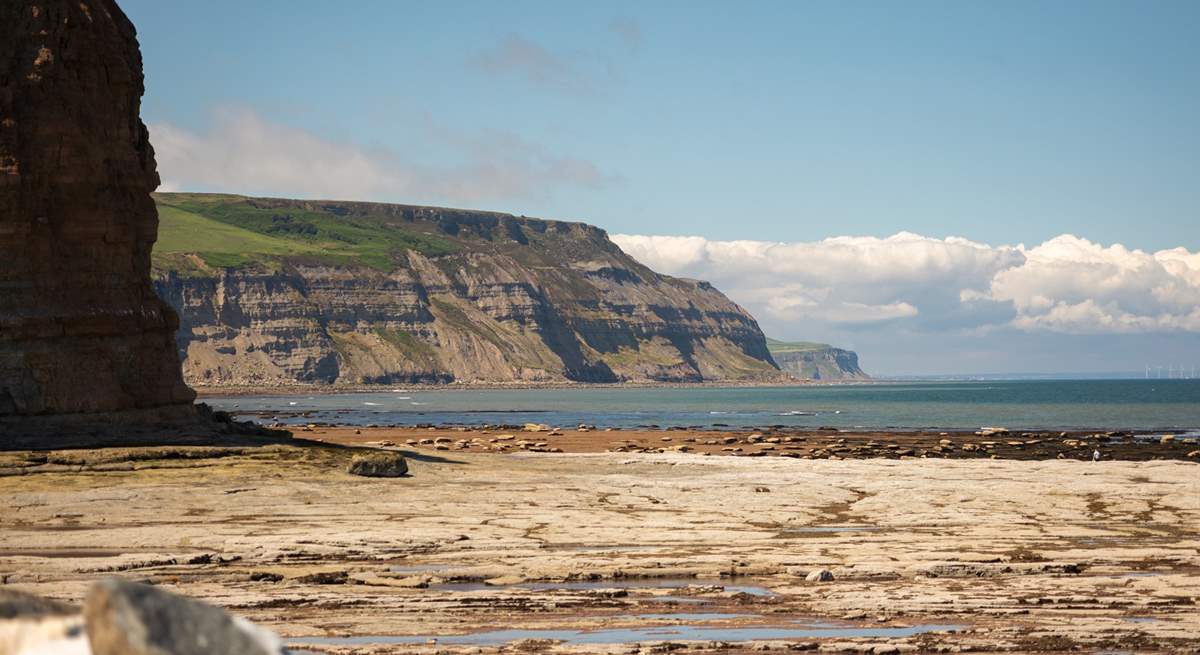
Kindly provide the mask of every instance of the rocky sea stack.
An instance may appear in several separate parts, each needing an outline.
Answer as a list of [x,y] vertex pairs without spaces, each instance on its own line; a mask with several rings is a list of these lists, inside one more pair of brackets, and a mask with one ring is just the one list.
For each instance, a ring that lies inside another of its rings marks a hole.
[[133,25],[112,0],[13,2],[0,3],[0,262],[0,423],[30,425],[35,416],[60,424],[79,418],[88,422],[156,422],[194,416],[193,393],[183,382],[174,340],[179,318],[156,294],[150,280],[151,253],[159,223],[151,193],[159,183],[153,151],[139,113],[143,86],[142,63]]

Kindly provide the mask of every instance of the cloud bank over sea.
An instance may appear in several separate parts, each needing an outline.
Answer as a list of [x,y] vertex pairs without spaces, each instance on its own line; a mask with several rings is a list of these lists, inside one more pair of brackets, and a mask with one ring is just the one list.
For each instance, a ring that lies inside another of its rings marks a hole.
[[[1037,335],[1102,337],[1107,344],[1123,334],[1130,337],[1173,334],[1189,342],[1200,332],[1200,254],[1181,247],[1150,252],[1127,248],[1121,244],[1103,245],[1066,233],[1033,247],[985,244],[958,237],[936,238],[903,232],[887,237],[839,236],[811,242],[715,241],[701,237],[614,235],[613,240],[631,255],[654,270],[709,281],[752,312],[769,334],[790,338],[825,338],[883,343],[888,333],[902,339],[940,339],[966,344],[987,334],[1002,340],[1022,332],[1024,342]],[[1114,367],[1140,367],[1135,352]],[[1154,353],[1146,364],[1162,363],[1163,353]]]

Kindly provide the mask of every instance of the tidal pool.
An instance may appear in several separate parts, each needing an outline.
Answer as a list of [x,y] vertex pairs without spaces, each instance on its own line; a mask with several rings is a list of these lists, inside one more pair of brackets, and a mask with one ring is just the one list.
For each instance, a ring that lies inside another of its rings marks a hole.
[[291,639],[292,643],[319,645],[414,644],[436,641],[440,645],[499,645],[527,639],[552,640],[572,644],[620,644],[653,641],[717,641],[736,642],[820,638],[902,638],[930,632],[959,630],[964,626],[947,624],[925,624],[906,627],[881,628],[853,627],[830,628],[805,625],[770,627],[734,627],[703,625],[697,626],[687,625],[589,630],[551,629],[507,629],[459,635],[389,635],[330,637],[300,637]]
[[488,585],[484,583],[446,583],[430,585],[429,589],[449,591],[468,591],[508,589],[514,588],[538,591],[569,590],[623,589],[684,589],[690,587],[720,587],[727,591],[744,593],[755,596],[771,596],[775,593],[764,587],[748,585],[726,584],[718,580],[710,581],[690,578],[678,579],[665,578],[661,579],[621,579],[601,581],[573,582],[538,582],[520,583],[513,585]]

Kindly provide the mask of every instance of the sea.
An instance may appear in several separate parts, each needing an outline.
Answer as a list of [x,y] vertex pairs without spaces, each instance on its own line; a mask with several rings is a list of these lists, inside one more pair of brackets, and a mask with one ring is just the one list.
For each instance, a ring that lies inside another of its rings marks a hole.
[[324,423],[356,426],[471,425],[519,425],[533,422],[564,427],[582,424],[615,428],[661,427],[749,428],[776,426],[818,428],[897,430],[975,430],[989,425],[1022,430],[1164,430],[1200,434],[1200,380],[1015,380],[943,381],[763,387],[595,387],[536,389],[393,388],[370,392],[207,397],[204,402],[240,416],[289,424]]

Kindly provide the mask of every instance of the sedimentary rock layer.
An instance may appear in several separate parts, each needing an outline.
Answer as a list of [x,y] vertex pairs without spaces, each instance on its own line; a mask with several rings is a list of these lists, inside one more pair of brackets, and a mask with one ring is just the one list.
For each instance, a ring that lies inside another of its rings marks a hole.
[[350,383],[394,383],[410,381],[678,381],[780,379],[770,355],[755,319],[709,284],[657,274],[626,255],[600,229],[581,223],[543,220],[486,212],[369,203],[296,201],[219,196],[159,194],[163,214],[198,234],[172,252],[156,251],[157,289],[183,317],[179,341],[186,379],[195,384]]
[[138,113],[143,87],[141,60],[133,26],[112,0],[50,0],[27,2],[0,2],[0,419],[43,414],[144,412],[155,417],[187,413],[193,394],[182,382],[173,335],[178,323],[175,313],[155,295],[150,279],[150,257],[157,230],[157,215],[150,193],[158,184],[154,155]]
[[859,366],[858,356],[855,352],[830,346],[800,351],[772,351],[772,356],[783,371],[798,379],[831,381],[846,380],[865,380],[870,378]]

